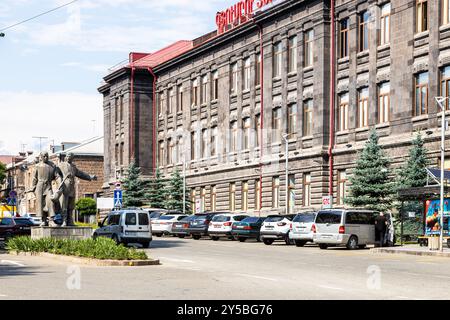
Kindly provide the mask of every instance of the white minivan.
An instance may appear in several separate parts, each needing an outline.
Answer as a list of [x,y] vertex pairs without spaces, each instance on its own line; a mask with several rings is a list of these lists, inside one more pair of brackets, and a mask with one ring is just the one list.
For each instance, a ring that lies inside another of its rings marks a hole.
[[[335,209],[331,210],[323,210],[318,212],[314,226],[314,243],[317,243],[322,250],[332,246],[345,246],[351,250],[359,248],[363,249],[368,245],[375,244],[375,218],[380,214],[376,211],[356,209]],[[388,232],[390,232],[394,225],[390,224]]]
[[113,239],[117,244],[124,243],[122,244],[137,243],[141,244],[144,248],[148,248],[152,240],[152,234],[149,215],[148,211],[137,209],[126,209],[118,211],[113,211],[99,224],[99,228],[94,232],[93,237],[94,239],[98,237],[107,237]]

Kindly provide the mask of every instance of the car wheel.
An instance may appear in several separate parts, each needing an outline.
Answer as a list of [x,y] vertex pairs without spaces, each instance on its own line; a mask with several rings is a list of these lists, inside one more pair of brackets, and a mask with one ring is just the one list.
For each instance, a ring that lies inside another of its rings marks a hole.
[[328,249],[328,245],[326,244],[319,244],[319,248],[323,250],[324,250]]
[[305,246],[307,242],[305,241],[300,240],[296,240],[295,243],[296,246],[299,247],[303,247]]
[[240,237],[238,238],[239,242],[245,242],[246,240],[246,238],[242,237]]
[[178,235],[179,238],[184,239],[185,237],[185,235]]
[[368,246],[366,245],[359,245],[358,248],[360,249],[364,249]]
[[141,243],[144,249],[145,248],[149,248],[150,246],[150,241],[146,241]]
[[98,234],[96,233],[94,233],[92,237],[94,239],[92,240],[97,240],[98,238]]
[[159,234],[155,234],[156,237],[162,237],[162,234],[158,233]]
[[358,248],[358,238],[355,236],[351,236],[349,240],[348,239],[347,248],[349,250],[354,250]]
[[274,241],[273,239],[263,239],[264,244],[267,245],[272,245]]
[[115,234],[113,234],[112,239],[118,246],[120,243],[118,236]]
[[213,241],[218,241],[219,239],[219,237],[214,236],[212,237],[211,237]]
[[201,236],[198,235],[194,235],[192,236],[194,240],[200,240]]
[[6,232],[4,237],[4,241],[7,242],[8,242],[9,239],[13,238],[14,234],[13,236],[13,233],[9,232]]

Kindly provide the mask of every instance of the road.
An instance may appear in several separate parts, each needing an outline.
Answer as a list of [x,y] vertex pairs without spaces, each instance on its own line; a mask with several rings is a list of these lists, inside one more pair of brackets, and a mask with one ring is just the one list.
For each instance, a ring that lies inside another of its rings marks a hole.
[[442,258],[376,254],[368,250],[353,251],[337,248],[324,251],[314,246],[299,248],[280,243],[269,246],[251,241],[243,243],[226,240],[218,241],[169,238],[156,238],[148,252],[150,256],[161,260],[162,266],[138,267],[105,267],[75,266],[45,258],[11,256],[0,252],[0,299],[172,299],[213,300],[244,299],[261,300],[312,299],[450,299],[450,259]]

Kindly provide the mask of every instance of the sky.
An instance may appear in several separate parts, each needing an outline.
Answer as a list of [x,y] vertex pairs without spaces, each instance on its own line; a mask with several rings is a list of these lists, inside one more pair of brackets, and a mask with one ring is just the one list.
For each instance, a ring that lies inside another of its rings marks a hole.
[[[221,11],[238,1],[236,0],[79,0],[71,5],[5,31],[6,37],[0,39],[0,154],[16,154],[20,151],[39,151],[39,140],[32,137],[46,137],[42,142],[43,148],[63,142],[81,142],[103,134],[102,96],[97,92],[103,77],[108,74],[108,69],[127,59],[129,52],[153,52],[179,40],[191,40],[216,29],[215,16],[217,11]],[[71,0],[0,0],[0,30],[66,3]]]

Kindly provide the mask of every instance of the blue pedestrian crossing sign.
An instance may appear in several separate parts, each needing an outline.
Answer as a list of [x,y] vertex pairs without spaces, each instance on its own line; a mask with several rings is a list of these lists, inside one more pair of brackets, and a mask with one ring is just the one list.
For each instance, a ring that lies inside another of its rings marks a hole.
[[123,202],[123,197],[122,190],[114,190],[114,207],[117,208],[122,208]]

